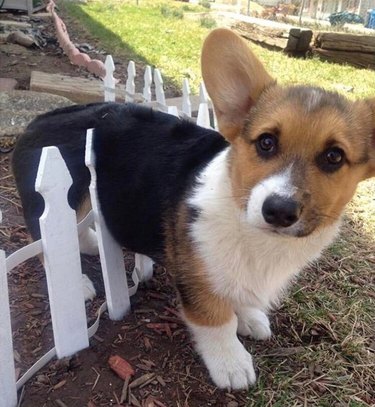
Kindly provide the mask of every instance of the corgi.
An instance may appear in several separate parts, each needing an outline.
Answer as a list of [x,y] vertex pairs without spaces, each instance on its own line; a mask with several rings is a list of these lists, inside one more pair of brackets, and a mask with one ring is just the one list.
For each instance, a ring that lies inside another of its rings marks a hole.
[[196,349],[203,360],[215,385],[221,388],[243,389],[255,383],[256,376],[251,355],[239,340],[238,334],[261,340],[271,337],[270,323],[267,314],[293,277],[310,262],[316,259],[337,234],[345,205],[352,197],[359,182],[375,175],[375,99],[351,102],[339,94],[308,86],[280,86],[270,75],[242,39],[227,29],[217,29],[210,33],[204,43],[202,53],[202,75],[216,112],[220,133],[145,107],[128,104],[102,103],[59,109],[36,118],[19,140],[13,155],[13,169],[28,229],[35,240],[40,237],[38,220],[43,211],[43,199],[33,190],[42,147],[53,145],[58,146],[72,176],[73,183],[68,196],[70,205],[80,213],[88,211],[89,172],[84,163],[86,129],[94,128],[98,196],[104,219],[112,235],[124,247],[150,257],[167,268],[173,277],[180,300],[183,318],[192,334]]

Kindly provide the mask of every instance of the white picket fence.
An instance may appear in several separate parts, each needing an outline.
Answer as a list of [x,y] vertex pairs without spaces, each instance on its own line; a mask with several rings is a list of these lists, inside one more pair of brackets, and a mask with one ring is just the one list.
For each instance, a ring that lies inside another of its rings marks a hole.
[[[42,152],[35,187],[45,200],[45,210],[40,219],[41,239],[26,246],[7,257],[4,251],[0,249],[0,407],[17,407],[17,393],[31,377],[55,356],[59,358],[71,355],[89,346],[89,339],[98,329],[100,315],[107,309],[111,320],[120,320],[130,310],[130,297],[136,292],[139,282],[152,277],[153,263],[148,257],[135,254],[135,267],[132,273],[133,286],[128,288],[122,249],[111,236],[101,216],[96,189],[95,159],[92,147],[93,133],[91,128],[87,133],[85,162],[91,173],[90,194],[93,210],[77,225],[75,211],[70,208],[67,199],[67,193],[72,183],[72,179],[57,147],[45,147]],[[50,350],[16,381],[13,350],[10,308],[7,278],[9,272],[28,259],[41,254],[44,259],[55,347]],[[100,308],[95,323],[88,329],[82,286],[82,275],[78,236],[86,231],[89,227],[94,227],[97,235],[106,299]],[[147,67],[144,74],[144,83],[142,95],[142,102],[147,104],[152,103],[155,108],[177,116],[191,117],[190,89],[188,81],[184,79],[183,86],[182,111],[175,106],[168,106],[165,97],[161,72],[155,68],[153,76],[151,67]],[[104,101],[114,101],[116,81],[113,76],[114,68],[112,57],[108,55],[106,62],[107,75],[104,79]],[[204,127],[210,127],[209,102],[203,83],[200,88],[200,100],[198,112],[197,123]],[[135,93],[135,63],[130,61],[127,72],[126,91],[123,101],[132,102],[141,95]],[[155,87],[156,102],[152,102],[152,81]],[[3,218],[0,210],[0,224]]]

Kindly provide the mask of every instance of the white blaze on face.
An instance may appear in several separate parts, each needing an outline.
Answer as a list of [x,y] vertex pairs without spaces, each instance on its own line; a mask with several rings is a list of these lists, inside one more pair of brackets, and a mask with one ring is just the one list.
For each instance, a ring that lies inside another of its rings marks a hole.
[[260,228],[265,228],[269,229],[270,225],[265,221],[262,212],[263,202],[271,195],[278,195],[282,197],[288,198],[292,197],[296,189],[292,184],[291,173],[291,167],[288,167],[285,171],[271,176],[261,181],[251,190],[247,206],[247,219],[250,225]]

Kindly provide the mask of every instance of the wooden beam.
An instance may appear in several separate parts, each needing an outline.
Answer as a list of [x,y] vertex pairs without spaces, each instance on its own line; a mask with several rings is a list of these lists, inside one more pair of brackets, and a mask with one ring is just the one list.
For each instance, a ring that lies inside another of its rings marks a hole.
[[[88,103],[104,101],[104,95],[103,82],[98,79],[93,79],[73,77],[56,74],[50,74],[38,71],[31,71],[30,90],[49,93],[63,96],[76,103]],[[125,87],[121,84],[117,84],[116,89],[116,101],[123,102],[125,97]]]
[[375,36],[365,35],[361,35],[342,33],[319,33],[316,38],[315,43],[318,48],[329,50],[333,50],[351,52],[371,53],[375,53]]

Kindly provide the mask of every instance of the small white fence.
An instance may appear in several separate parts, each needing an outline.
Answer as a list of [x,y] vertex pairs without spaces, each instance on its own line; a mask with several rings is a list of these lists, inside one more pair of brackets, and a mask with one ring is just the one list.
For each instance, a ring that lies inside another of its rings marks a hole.
[[[0,407],[17,407],[17,393],[31,377],[55,356],[59,358],[71,355],[89,346],[89,339],[98,329],[100,316],[107,308],[110,319],[118,321],[130,310],[130,298],[137,290],[139,282],[152,276],[153,268],[152,260],[145,256],[135,254],[135,267],[132,274],[134,286],[128,287],[122,249],[111,236],[101,216],[96,189],[95,157],[92,148],[93,134],[91,128],[87,133],[85,162],[91,173],[90,196],[93,210],[77,225],[75,211],[70,208],[67,199],[67,193],[73,181],[57,147],[45,147],[42,152],[35,187],[45,200],[45,210],[40,219],[41,239],[25,247],[6,257],[4,251],[0,249]],[[40,359],[16,382],[15,374],[7,274],[20,264],[28,259],[43,254],[55,346]],[[82,286],[82,275],[78,236],[94,226],[97,236],[106,297],[106,302],[100,307],[96,321],[91,327],[87,328],[86,312]],[[190,89],[186,79],[183,83],[182,111],[178,110],[176,106],[168,106],[164,94],[162,77],[159,70],[155,69],[153,77],[151,68],[147,67],[144,75],[143,102],[152,103],[152,78],[154,78],[156,101],[153,106],[159,110],[178,116],[191,117]],[[104,100],[109,101],[115,100],[115,80],[113,76],[114,66],[112,57],[108,56],[106,60],[107,75],[104,79]],[[210,128],[210,119],[207,94],[202,83],[200,90],[200,102],[198,111],[197,124]],[[138,95],[135,92],[135,64],[129,62],[125,101],[134,101]],[[0,223],[2,218],[0,210]]]

